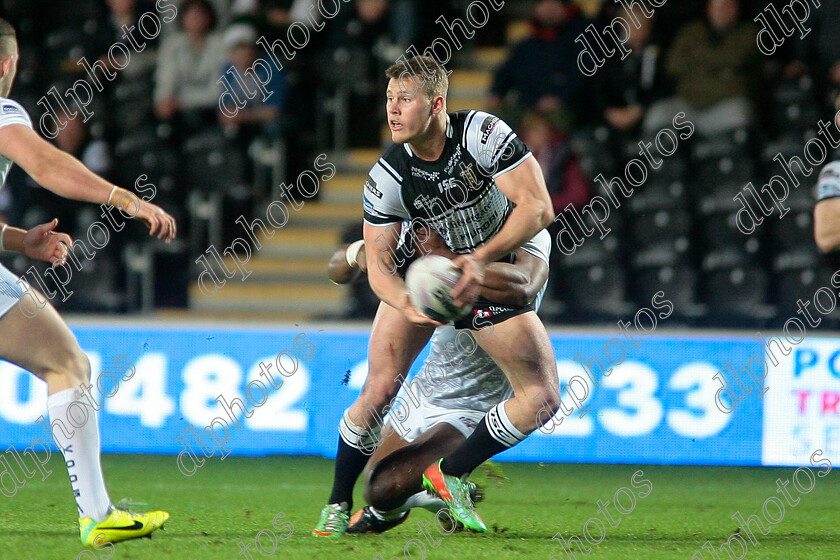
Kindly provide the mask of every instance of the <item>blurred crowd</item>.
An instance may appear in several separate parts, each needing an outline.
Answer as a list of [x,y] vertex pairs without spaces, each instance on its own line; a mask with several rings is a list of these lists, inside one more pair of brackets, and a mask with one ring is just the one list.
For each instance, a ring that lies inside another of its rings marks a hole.
[[[756,46],[757,15],[773,4],[780,15],[785,2],[761,0],[678,0],[646,13],[648,3],[638,0],[632,13],[613,1],[509,0],[448,63],[451,68],[476,67],[474,50],[487,46],[507,48],[480,109],[497,113],[513,125],[541,163],[557,214],[570,206],[581,210],[601,188],[594,178],[621,176],[626,162],[639,154],[638,142],[650,140],[681,111],[696,125],[696,132],[609,220],[614,233],[602,241],[593,238],[570,256],[555,251],[549,314],[561,321],[594,321],[623,315],[663,288],[686,323],[761,325],[788,312],[832,264],[815,252],[810,235],[810,185],[791,192],[791,214],[746,237],[735,229],[731,199],[750,180],[758,187],[778,171],[774,155],[801,155],[804,141],[815,136],[819,119],[830,120],[840,84],[840,37],[829,25],[840,17],[840,4],[823,2],[804,24],[813,30],[804,40],[795,32],[769,57]],[[173,211],[186,233],[185,242],[153,258],[160,277],[155,289],[157,305],[185,306],[191,255],[201,253],[211,241],[226,245],[234,219],[268,197],[278,177],[296,176],[315,151],[381,147],[383,71],[412,45],[420,52],[445,30],[435,20],[464,18],[466,0],[322,0],[322,5],[339,12],[327,21],[313,0],[140,0],[0,0],[0,14],[18,27],[22,59],[12,96],[28,109],[36,124],[49,106],[42,99],[54,86],[59,93],[90,75],[78,61],[98,62],[104,91],[95,93],[89,120],[71,119],[53,141],[110,180],[129,187],[143,174],[158,188],[155,202]],[[142,245],[129,247],[121,235],[116,249],[96,259],[85,279],[95,296],[74,298],[79,310],[122,311],[138,308],[138,279],[130,279],[132,267],[150,266]],[[69,233],[81,236],[99,212],[45,195],[17,171],[0,196],[0,213],[26,228],[55,215]],[[290,42],[304,24],[308,43],[267,77],[264,91],[231,117],[220,112],[221,77],[226,76],[231,91],[244,100],[248,86],[235,79],[253,68],[270,68],[271,56],[258,40]],[[579,68],[580,39],[589,29],[600,36],[618,17],[629,24],[628,55],[602,53],[605,63],[590,77]],[[147,12],[159,13],[170,3],[178,12],[121,70],[110,48]],[[515,23],[525,30],[515,42],[507,42],[508,31]],[[110,70],[116,78],[104,84]]]

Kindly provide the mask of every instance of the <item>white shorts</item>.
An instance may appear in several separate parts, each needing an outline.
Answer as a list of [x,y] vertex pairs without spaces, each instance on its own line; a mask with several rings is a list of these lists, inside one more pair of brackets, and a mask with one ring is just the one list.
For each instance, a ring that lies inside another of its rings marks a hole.
[[18,283],[19,278],[0,263],[0,318],[4,315],[16,305],[25,292],[24,288]]
[[474,410],[462,409],[450,409],[438,407],[424,402],[418,408],[412,406],[407,419],[401,423],[390,418],[386,421],[385,426],[391,426],[400,437],[410,443],[429,430],[442,423],[450,424],[465,436],[469,437],[487,413]]

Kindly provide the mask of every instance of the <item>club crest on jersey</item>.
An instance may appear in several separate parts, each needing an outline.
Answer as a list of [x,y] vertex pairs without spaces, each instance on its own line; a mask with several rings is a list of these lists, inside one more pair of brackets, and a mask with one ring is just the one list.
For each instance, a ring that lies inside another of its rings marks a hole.
[[481,186],[481,182],[479,182],[473,169],[472,164],[466,165],[461,161],[460,167],[461,171],[460,175],[466,185],[471,189],[477,189]]

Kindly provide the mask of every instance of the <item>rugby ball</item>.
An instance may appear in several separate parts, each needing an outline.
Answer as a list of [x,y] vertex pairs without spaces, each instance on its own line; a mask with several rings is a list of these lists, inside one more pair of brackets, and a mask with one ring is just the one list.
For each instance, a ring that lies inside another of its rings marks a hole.
[[420,312],[434,320],[442,322],[448,322],[461,318],[472,309],[471,305],[456,307],[450,294],[451,289],[456,285],[461,276],[460,271],[453,266],[451,260],[443,256],[437,255],[427,255],[416,260],[409,266],[405,280],[411,302]]

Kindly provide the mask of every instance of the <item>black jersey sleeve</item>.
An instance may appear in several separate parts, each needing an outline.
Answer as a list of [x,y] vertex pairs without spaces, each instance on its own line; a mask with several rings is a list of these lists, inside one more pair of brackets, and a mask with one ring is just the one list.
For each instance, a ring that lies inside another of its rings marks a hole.
[[375,226],[382,226],[400,222],[410,217],[403,203],[401,191],[402,185],[402,177],[384,158],[380,158],[372,168],[365,182],[364,189],[364,221]]
[[473,111],[467,116],[463,132],[464,136],[463,143],[477,162],[481,173],[494,179],[500,175],[515,168],[532,155],[526,146],[506,122],[491,114],[480,111]]

